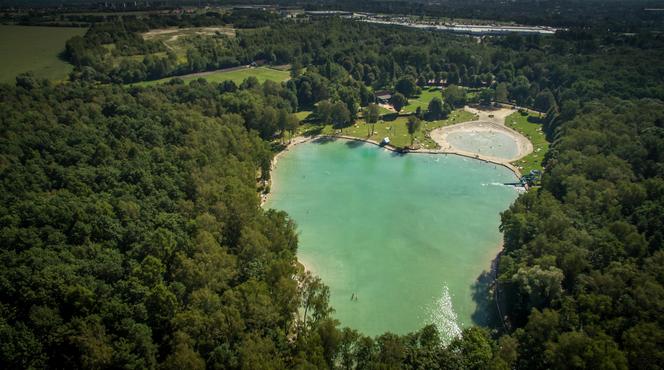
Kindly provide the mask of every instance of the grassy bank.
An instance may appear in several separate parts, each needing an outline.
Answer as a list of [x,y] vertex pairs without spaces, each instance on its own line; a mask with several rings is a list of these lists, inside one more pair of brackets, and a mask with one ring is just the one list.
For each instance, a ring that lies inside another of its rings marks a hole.
[[[382,120],[376,123],[373,135],[370,135],[372,128],[362,119],[357,120],[355,124],[349,127],[343,129],[340,133],[344,135],[351,136],[363,139],[369,139],[380,142],[384,137],[389,137],[392,145],[399,147],[409,146],[411,143],[411,138],[406,128],[407,117],[397,117],[393,119]],[[471,113],[461,109],[453,111],[447,119],[434,121],[423,121],[422,129],[414,135],[415,143],[426,149],[433,149],[437,148],[437,144],[429,137],[428,133],[433,129],[458,123],[473,120],[475,116]],[[340,132],[329,125],[303,124],[298,131],[298,135],[312,136],[313,135],[332,135]]]
[[534,169],[543,170],[542,163],[545,155],[549,148],[549,144],[542,130],[542,125],[537,115],[518,112],[516,112],[505,118],[505,125],[519,132],[531,141],[533,148],[533,152],[525,157],[511,164],[523,169],[520,171],[525,174]]
[[413,97],[408,99],[409,104],[404,107],[403,110],[405,112],[415,112],[419,106],[423,112],[427,110],[430,101],[435,97],[442,98],[442,94],[440,89],[432,88],[424,88],[419,96]]

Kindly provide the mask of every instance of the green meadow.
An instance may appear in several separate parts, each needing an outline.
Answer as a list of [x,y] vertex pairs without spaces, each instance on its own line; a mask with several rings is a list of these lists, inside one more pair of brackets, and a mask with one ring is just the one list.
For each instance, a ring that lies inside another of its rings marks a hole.
[[538,115],[516,112],[506,117],[505,122],[506,126],[511,128],[519,132],[531,141],[533,148],[532,153],[517,161],[513,162],[514,165],[522,168],[521,171],[524,175],[534,169],[543,170],[542,162],[547,151],[550,145],[542,129],[542,125],[539,121]]
[[82,35],[86,32],[85,28],[46,27],[28,26],[0,25],[0,53],[2,57],[0,61],[0,82],[13,82],[17,75],[26,72],[32,72],[38,77],[53,80],[65,80],[73,68],[70,64],[58,57],[64,50],[66,41],[74,36]]
[[[267,80],[271,80],[277,82],[282,82],[288,80],[290,77],[290,73],[288,70],[284,70],[267,67],[257,67],[255,68],[246,68],[228,71],[222,71],[198,73],[181,76],[177,76],[184,81],[188,82],[199,78],[203,78],[209,82],[221,82],[227,80],[231,80],[239,85],[247,78],[252,76],[257,78],[260,83],[262,83]],[[170,77],[162,79],[142,82],[131,84],[135,86],[148,86],[167,82],[173,79],[175,77]]]
[[408,99],[408,105],[404,106],[403,109],[404,112],[415,112],[419,106],[422,111],[427,111],[429,103],[434,97],[442,98],[442,94],[440,89],[432,88],[423,88],[420,95],[413,97]]

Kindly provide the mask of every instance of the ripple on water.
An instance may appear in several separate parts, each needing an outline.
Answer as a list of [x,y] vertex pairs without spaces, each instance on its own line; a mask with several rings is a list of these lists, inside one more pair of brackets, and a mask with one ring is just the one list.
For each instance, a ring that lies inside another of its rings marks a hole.
[[462,331],[459,323],[458,318],[453,306],[452,299],[448,286],[444,283],[441,294],[435,301],[429,313],[429,320],[437,329],[443,343],[448,344],[454,339],[460,336]]

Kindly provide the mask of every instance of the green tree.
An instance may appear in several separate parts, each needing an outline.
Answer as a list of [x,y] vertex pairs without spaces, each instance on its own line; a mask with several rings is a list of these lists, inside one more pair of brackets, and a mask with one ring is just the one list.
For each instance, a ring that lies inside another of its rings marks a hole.
[[502,82],[496,86],[495,96],[495,100],[498,102],[502,102],[503,103],[508,102],[508,93],[507,84]]
[[290,75],[292,79],[294,79],[300,76],[302,72],[302,64],[298,61],[294,61],[291,65],[290,71]]
[[510,90],[510,96],[515,100],[518,105],[525,105],[528,101],[530,97],[530,83],[527,77],[523,76],[518,76],[515,80]]
[[451,105],[456,108],[462,108],[466,103],[466,94],[464,88],[455,85],[451,85],[443,90],[443,95],[445,102]]
[[417,86],[415,82],[412,78],[403,78],[396,82],[395,89],[396,91],[402,94],[406,97],[409,98],[414,96],[417,90]]
[[453,340],[450,346],[453,352],[457,352],[461,357],[461,361],[464,369],[487,369],[489,366],[493,357],[491,340],[486,330],[476,327],[471,327],[463,331],[460,337]]
[[400,112],[403,107],[408,104],[408,101],[404,95],[400,93],[396,93],[391,96],[391,97],[389,102],[397,112]]
[[289,137],[289,143],[292,138],[294,134],[299,126],[299,120],[295,114],[289,113],[285,110],[281,109],[283,110],[279,110],[278,125],[281,132],[281,137],[282,143],[285,136],[285,132],[289,132],[290,136]]
[[380,112],[379,107],[378,105],[374,103],[370,103],[365,109],[364,114],[364,118],[367,123],[372,125],[372,129],[370,134],[369,135],[369,136],[373,136],[375,129],[375,125],[378,120],[380,116]]
[[491,89],[487,88],[482,88],[479,94],[479,98],[480,104],[486,106],[490,105],[494,97],[494,93]]
[[562,290],[562,283],[564,276],[561,270],[555,267],[551,267],[544,269],[537,265],[530,267],[520,268],[516,274],[511,278],[523,298],[528,306],[524,309],[528,311],[534,307],[541,308],[547,305],[553,300],[561,296]]
[[555,342],[548,343],[547,356],[552,369],[604,369],[627,370],[627,362],[624,355],[618,348],[617,344],[603,333],[593,339],[583,332],[563,332]]
[[325,124],[332,122],[332,114],[334,107],[332,103],[328,100],[323,100],[317,104],[315,108],[313,113],[316,118],[320,123]]
[[535,97],[534,104],[534,108],[542,112],[547,112],[552,109],[557,109],[557,104],[554,96],[548,89],[541,92]]
[[441,99],[437,97],[435,97],[429,102],[427,114],[429,119],[436,120],[446,118],[449,113],[446,108]]
[[332,105],[331,119],[334,127],[339,128],[343,131],[343,128],[347,127],[351,121],[351,115],[346,105],[343,102],[339,101]]
[[305,332],[316,325],[320,321],[326,318],[333,310],[328,306],[329,298],[329,288],[323,284],[320,278],[313,276],[308,270],[302,274],[298,276],[300,284],[300,298],[302,313],[302,317],[298,326],[298,333]]
[[201,369],[201,370],[205,369],[205,361],[200,356],[192,347],[193,340],[185,334],[181,332],[177,332],[175,335],[172,353],[168,355],[162,366],[165,369]]
[[658,369],[664,362],[664,353],[660,350],[664,344],[664,331],[657,323],[651,322],[638,324],[626,331],[622,336],[623,341],[630,368],[647,369]]
[[421,120],[415,116],[413,115],[412,115],[408,117],[407,124],[407,128],[408,132],[411,137],[411,146],[413,146],[415,134],[420,130],[421,126]]

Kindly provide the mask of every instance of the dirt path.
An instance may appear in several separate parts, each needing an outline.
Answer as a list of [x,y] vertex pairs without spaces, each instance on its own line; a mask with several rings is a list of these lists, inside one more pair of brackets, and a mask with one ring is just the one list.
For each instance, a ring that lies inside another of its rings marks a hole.
[[508,116],[516,112],[516,110],[509,108],[499,108],[479,109],[467,106],[463,109],[478,116],[478,121],[486,121],[493,122],[500,125],[504,125],[505,119]]
[[[235,29],[230,27],[199,27],[181,28],[174,27],[170,28],[155,29],[151,30],[142,34],[143,38],[147,40],[162,36],[176,34],[175,36],[190,35],[196,34],[199,35],[210,35],[214,34],[218,32],[224,34],[228,36],[235,36]],[[174,39],[172,37],[168,40],[173,39],[174,41],[177,37]]]
[[398,112],[390,105],[388,104],[378,104],[378,106],[383,108],[391,112],[396,113]]

